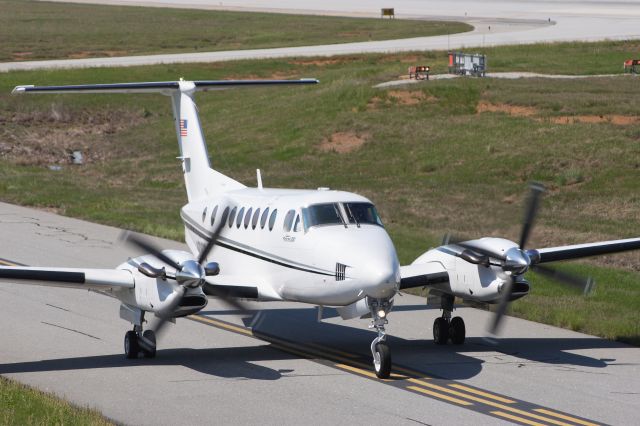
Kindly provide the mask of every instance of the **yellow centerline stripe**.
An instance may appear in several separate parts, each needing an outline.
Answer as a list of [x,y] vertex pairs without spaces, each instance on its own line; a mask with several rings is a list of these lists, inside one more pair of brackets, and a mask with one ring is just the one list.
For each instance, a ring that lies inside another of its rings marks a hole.
[[441,386],[430,383],[417,379],[410,378],[408,381],[430,388],[435,389],[461,397],[465,398],[504,410],[534,418],[543,421],[561,426],[572,426],[567,423],[537,415],[526,411],[478,397],[460,392]]
[[503,397],[502,397],[486,392],[466,386],[461,384],[453,383],[448,386],[463,390],[468,392],[473,393],[505,403],[513,404],[517,402]]
[[16,266],[15,264],[2,260],[0,260],[0,264],[2,264],[8,266]]
[[425,389],[420,387],[414,386],[408,386],[407,389],[408,389],[429,395],[435,397],[449,401],[457,404],[466,406],[473,405],[473,403],[463,400],[452,397]]
[[[336,367],[368,377],[386,382],[402,379],[422,386],[409,386],[405,389],[412,390],[461,405],[473,405],[473,403],[424,388],[425,387],[434,389],[504,410],[562,426],[572,426],[566,423],[534,414],[529,412],[464,393],[418,379],[398,374],[392,375],[390,379],[380,379],[372,372],[368,370],[368,366],[350,359],[346,359],[342,356],[320,352],[307,347],[312,345],[326,351],[339,352],[316,344],[310,344],[302,346],[270,336],[265,336],[265,339],[278,348],[295,353],[304,357],[317,356],[333,358]],[[223,329],[253,337],[258,337],[249,329],[199,315],[192,315],[191,318],[201,322],[210,324]],[[475,389],[459,384],[454,383],[449,386],[509,404],[515,403],[515,401]],[[588,426],[596,425],[593,423],[587,422],[547,410],[537,409],[536,411],[559,418]],[[527,424],[540,424],[535,422],[505,413],[496,410],[496,415],[517,420]],[[398,367],[393,370],[401,371],[420,376],[425,375],[406,368]],[[353,357],[356,355],[343,353],[347,357]],[[336,359],[346,363],[335,362]]]
[[533,410],[547,415],[556,417],[576,423],[581,424],[587,426],[598,426],[598,424],[579,419],[570,416],[557,413],[547,409],[542,408],[538,408]]
[[498,411],[491,411],[491,414],[512,420],[520,422],[526,424],[534,426],[546,426],[542,423],[540,423],[526,419],[506,413]]
[[355,354],[345,352],[335,349],[318,344],[311,342],[306,342],[305,344],[309,346],[315,347],[315,348],[328,351],[348,358],[358,358],[359,356]]

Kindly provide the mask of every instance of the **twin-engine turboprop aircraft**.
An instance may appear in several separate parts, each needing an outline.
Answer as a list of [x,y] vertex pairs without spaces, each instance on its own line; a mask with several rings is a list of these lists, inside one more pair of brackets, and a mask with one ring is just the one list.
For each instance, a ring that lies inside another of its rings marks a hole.
[[162,319],[156,330],[169,320],[198,312],[207,305],[208,296],[221,298],[242,308],[238,299],[266,301],[292,301],[334,307],[344,319],[370,315],[377,334],[371,345],[374,368],[378,377],[389,377],[392,358],[386,342],[385,329],[395,296],[400,290],[413,287],[428,287],[444,312],[434,323],[433,331],[435,342],[462,344],[465,339],[465,325],[461,317],[451,318],[455,296],[470,301],[499,304],[491,329],[495,333],[509,302],[529,294],[530,286],[523,276],[531,268],[570,284],[588,289],[589,282],[548,269],[543,263],[636,249],[640,248],[640,238],[571,246],[526,250],[525,246],[534,220],[542,187],[533,185],[519,244],[499,237],[459,242],[447,241],[441,246],[427,251],[408,266],[400,266],[395,249],[372,202],[357,194],[320,188],[315,190],[271,189],[263,188],[259,172],[257,188],[250,188],[212,169],[194,101],[195,92],[245,86],[317,84],[317,79],[296,80],[226,81],[186,81],[60,86],[17,86],[14,94],[53,93],[160,93],[171,98],[188,201],[181,211],[189,252],[158,249],[140,237],[130,235],[127,240],[150,254],[128,260],[115,269],[89,269],[18,267],[0,267],[0,280],[89,289],[107,290],[121,301],[120,316],[134,325],[125,335],[126,357],[155,356],[156,344],[154,329],[146,328],[145,314],[149,313]]

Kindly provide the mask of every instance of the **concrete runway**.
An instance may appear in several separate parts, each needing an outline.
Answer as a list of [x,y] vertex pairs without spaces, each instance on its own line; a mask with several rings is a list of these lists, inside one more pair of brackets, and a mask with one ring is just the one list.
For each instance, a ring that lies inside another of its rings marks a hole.
[[[640,404],[640,349],[586,335],[509,317],[496,347],[482,340],[489,313],[465,307],[456,312],[466,319],[468,338],[465,346],[436,346],[431,339],[431,324],[440,311],[425,309],[424,299],[413,296],[399,296],[388,328],[395,369],[391,381],[381,381],[372,376],[368,346],[373,337],[366,320],[342,321],[325,308],[323,321],[318,324],[316,308],[292,303],[256,303],[256,314],[243,318],[223,309],[213,299],[202,314],[177,321],[160,340],[157,359],[125,360],[121,343],[129,324],[118,318],[118,302],[110,297],[86,291],[0,283],[0,374],[96,409],[115,421],[128,424],[390,424],[469,425],[492,424],[634,424],[637,420],[637,408]],[[0,259],[40,266],[112,267],[136,253],[116,242],[120,230],[0,202]],[[176,242],[156,239],[164,247],[184,247]]]
[[314,0],[303,2],[288,0],[231,0],[222,2],[209,0],[58,0],[66,2],[148,6],[273,12],[378,17],[381,7],[394,7],[399,19],[427,19],[464,21],[474,25],[475,31],[450,36],[420,37],[408,39],[312,46],[173,54],[122,57],[13,62],[0,63],[0,72],[47,68],[65,68],[148,65],[166,63],[214,62],[231,60],[338,55],[365,53],[389,53],[393,52],[477,48],[488,46],[581,40],[590,41],[609,39],[614,40],[640,38],[640,30],[637,25],[640,14],[640,1],[600,0],[584,2],[572,0],[516,0],[512,1],[494,0],[468,0],[452,2],[445,0],[374,0]]

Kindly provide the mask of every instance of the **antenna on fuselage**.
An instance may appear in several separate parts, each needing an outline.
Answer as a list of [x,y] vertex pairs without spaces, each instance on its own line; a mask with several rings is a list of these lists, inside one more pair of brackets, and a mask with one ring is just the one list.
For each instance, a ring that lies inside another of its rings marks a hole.
[[257,181],[257,185],[258,189],[262,190],[263,189],[263,185],[262,180],[261,173],[260,169],[256,169]]

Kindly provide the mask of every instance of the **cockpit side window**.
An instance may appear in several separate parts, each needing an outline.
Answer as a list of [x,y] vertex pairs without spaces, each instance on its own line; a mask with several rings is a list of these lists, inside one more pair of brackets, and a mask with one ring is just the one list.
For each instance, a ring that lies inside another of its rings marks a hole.
[[324,204],[320,204],[312,205],[304,209],[304,217],[306,222],[305,227],[309,228],[313,226],[330,225],[344,225],[344,221],[342,217],[338,203],[328,203]]

